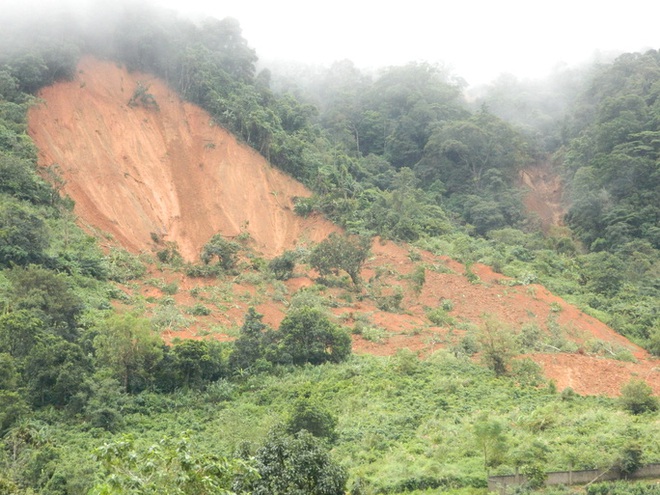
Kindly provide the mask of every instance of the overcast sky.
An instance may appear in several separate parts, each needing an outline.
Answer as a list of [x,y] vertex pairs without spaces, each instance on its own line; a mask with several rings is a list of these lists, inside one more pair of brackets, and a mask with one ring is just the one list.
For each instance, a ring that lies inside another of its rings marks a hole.
[[607,55],[614,51],[638,51],[648,48],[660,49],[660,3],[649,0],[633,0],[610,2],[587,0],[454,0],[450,1],[414,0],[395,1],[351,0],[316,1],[284,0],[259,1],[249,0],[153,0],[168,7],[209,14],[219,17],[231,16],[240,20],[244,36],[262,59],[294,60],[327,65],[337,60],[351,59],[360,67],[375,67],[401,64],[415,60],[445,63],[471,85],[490,81],[504,71],[523,78],[544,76],[559,64],[573,65],[598,54]]
[[[233,16],[240,21],[244,36],[264,63],[272,60],[295,61],[328,66],[336,60],[350,59],[360,68],[374,68],[417,61],[445,64],[471,85],[489,82],[502,73],[511,73],[521,78],[542,77],[563,64],[572,66],[597,56],[604,60],[614,52],[639,51],[650,48],[660,49],[660,2],[651,0],[604,1],[600,0],[410,0],[398,1],[376,0],[334,0],[330,1],[294,0],[149,0],[154,3],[189,14],[219,17]],[[95,0],[0,0],[0,13],[12,7],[32,13],[61,2],[77,5]]]

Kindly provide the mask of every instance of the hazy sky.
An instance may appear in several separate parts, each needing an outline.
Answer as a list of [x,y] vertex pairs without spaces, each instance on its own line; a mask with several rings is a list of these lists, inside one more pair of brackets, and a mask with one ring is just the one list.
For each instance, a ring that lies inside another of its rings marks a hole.
[[[186,13],[209,15],[221,18],[231,15],[240,21],[244,36],[263,62],[274,59],[324,65],[347,58],[362,68],[372,68],[421,60],[444,63],[471,85],[488,82],[505,71],[523,78],[543,76],[560,64],[574,65],[595,56],[609,56],[612,52],[639,51],[649,48],[660,49],[660,2],[651,0],[604,1],[600,0],[406,0],[402,1],[362,0],[303,1],[299,0],[149,0],[154,3]],[[0,0],[0,13],[12,7],[33,12],[61,2],[77,5],[94,0]]]
[[637,51],[647,48],[660,48],[660,3],[649,0],[632,0],[612,2],[585,0],[454,0],[450,1],[414,0],[397,1],[349,0],[317,1],[281,0],[262,1],[240,0],[153,0],[169,7],[211,14],[219,17],[232,16],[240,21],[244,35],[261,59],[295,60],[326,65],[334,61],[348,58],[362,68],[401,64],[414,60],[445,63],[471,84],[490,81],[504,71],[523,77],[543,76],[559,63],[576,64],[598,53],[608,54],[612,51]]

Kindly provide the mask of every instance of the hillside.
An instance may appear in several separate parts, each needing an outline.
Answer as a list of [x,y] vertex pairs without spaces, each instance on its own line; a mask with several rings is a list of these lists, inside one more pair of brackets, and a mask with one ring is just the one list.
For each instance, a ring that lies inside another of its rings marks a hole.
[[[257,250],[268,256],[273,256],[303,240],[315,242],[324,238],[335,227],[319,218],[304,219],[293,214],[292,197],[310,195],[307,189],[267,163],[261,156],[220,127],[216,126],[208,115],[197,107],[183,101],[160,81],[148,75],[128,72],[112,63],[88,57],[81,60],[74,80],[47,87],[39,95],[45,102],[32,108],[29,115],[29,132],[38,147],[40,165],[48,167],[58,164],[58,172],[66,182],[62,192],[75,200],[75,212],[84,223],[110,235],[125,248],[135,253],[152,251],[154,240],[176,243],[181,254],[186,260],[196,260],[203,245],[217,232],[232,238],[243,232],[250,235]],[[129,101],[140,84],[154,98],[157,106],[141,105],[129,106]]]
[[[86,227],[110,235],[116,242],[134,253],[154,251],[156,242],[173,241],[186,260],[196,260],[202,246],[217,232],[232,238],[243,232],[253,240],[252,248],[270,258],[296,245],[318,242],[338,228],[318,217],[303,219],[292,212],[292,197],[310,195],[304,187],[267,163],[265,159],[216,125],[204,111],[183,101],[154,76],[126,71],[115,64],[83,57],[74,80],[45,88],[40,94],[43,103],[30,109],[28,129],[39,150],[40,165],[47,168],[55,164],[66,183],[61,191],[76,201],[75,212]],[[616,395],[630,376],[643,377],[660,394],[659,362],[602,323],[536,285],[521,285],[480,264],[472,267],[478,281],[469,281],[464,264],[423,251],[415,257],[407,246],[374,241],[371,258],[362,273],[370,288],[361,300],[342,288],[324,289],[323,295],[342,324],[354,330],[354,351],[389,356],[406,347],[424,356],[439,348],[455,348],[490,317],[516,332],[525,326],[539,329],[547,350],[557,348],[556,340],[571,342],[572,353],[528,353],[561,388],[571,387],[579,393]],[[165,337],[201,338],[208,335],[223,340],[233,337],[249,305],[265,315],[264,322],[276,327],[282,319],[293,295],[300,289],[314,284],[315,273],[305,272],[286,282],[285,289],[255,276],[224,283],[226,294],[218,301],[218,283],[152,269],[148,280],[122,290],[133,297],[143,296],[150,304],[147,311],[154,315],[165,295],[163,285],[174,284],[173,298],[181,308],[204,302],[211,314],[188,319],[182,328],[167,328]],[[525,175],[521,178],[537,195],[526,200],[547,225],[557,223],[557,189],[549,191],[540,176]],[[439,307],[443,301],[451,302],[446,323],[433,325],[428,316],[429,310]],[[153,97],[157,105],[127,105],[140,84]],[[410,275],[416,267],[424,267],[426,281],[419,292],[411,288]],[[402,303],[385,311],[383,301],[400,290]],[[626,350],[637,359],[636,363],[605,359]],[[370,330],[355,333],[358,322]]]
[[515,493],[622,495],[654,492],[656,482],[540,488],[548,472],[600,469],[626,476],[643,466],[660,462],[660,322],[657,309],[660,298],[660,176],[654,173],[660,160],[660,51],[625,55],[540,85],[503,79],[472,102],[464,93],[463,79],[447,67],[423,60],[382,68],[360,68],[348,59],[330,67],[278,69],[263,62],[235,18],[194,19],[145,1],[93,5],[86,20],[79,3],[55,16],[38,9],[21,19],[0,19],[0,278],[0,494],[87,495],[94,493],[237,493],[353,495],[486,495],[489,476],[521,473],[529,478]]

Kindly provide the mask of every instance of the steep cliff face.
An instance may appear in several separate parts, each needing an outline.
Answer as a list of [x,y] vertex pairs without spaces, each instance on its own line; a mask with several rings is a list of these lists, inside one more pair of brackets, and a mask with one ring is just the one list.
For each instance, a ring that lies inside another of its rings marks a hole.
[[[75,212],[82,221],[113,236],[124,247],[135,252],[151,250],[155,238],[178,243],[180,253],[188,260],[196,259],[202,246],[217,232],[230,237],[246,231],[254,241],[254,247],[267,256],[273,256],[303,240],[320,241],[335,227],[320,218],[302,219],[293,213],[292,197],[310,195],[306,188],[267,163],[265,159],[213,122],[209,115],[199,108],[183,101],[160,81],[147,74],[131,73],[113,63],[88,57],[81,60],[75,80],[46,87],[39,95],[43,102],[33,108],[29,116],[29,131],[39,150],[40,166],[50,167],[56,164],[66,184],[62,190],[76,202]],[[128,105],[140,88],[152,98]]]

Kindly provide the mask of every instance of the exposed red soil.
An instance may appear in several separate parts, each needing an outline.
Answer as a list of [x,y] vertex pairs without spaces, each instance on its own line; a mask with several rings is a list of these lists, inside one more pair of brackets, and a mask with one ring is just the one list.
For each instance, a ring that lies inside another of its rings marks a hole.
[[[204,243],[216,232],[232,237],[243,231],[250,234],[253,249],[269,258],[301,242],[317,242],[338,228],[320,218],[303,220],[293,214],[291,197],[310,194],[304,187],[269,165],[260,155],[243,145],[221,128],[211,124],[210,117],[197,107],[184,102],[160,82],[145,74],[131,74],[110,63],[84,58],[76,80],[46,88],[40,95],[44,102],[30,111],[30,132],[38,146],[41,166],[59,165],[66,183],[63,191],[76,201],[76,214],[91,228],[109,233],[126,248],[135,252],[155,250],[152,233],[176,244],[187,259],[195,259]],[[353,336],[354,352],[389,356],[406,347],[423,357],[440,348],[449,347],[489,318],[517,333],[523,325],[536,324],[544,333],[560,327],[563,337],[577,344],[577,353],[530,354],[560,389],[569,387],[581,394],[617,395],[622,385],[632,377],[643,378],[660,394],[660,362],[600,322],[538,285],[518,285],[486,266],[477,264],[470,267],[479,280],[471,284],[462,263],[426,252],[410,253],[408,246],[374,240],[371,257],[361,273],[366,285],[359,295],[349,287],[320,288],[338,322],[352,331],[359,323],[373,331]],[[240,277],[214,280],[189,278],[171,270],[152,268],[144,280],[120,287],[144,308],[146,316],[156,314],[167,296],[183,311],[199,304],[210,310],[210,315],[190,316],[184,328],[164,330],[163,337],[169,342],[176,338],[234,339],[248,308],[254,305],[266,324],[276,328],[286,313],[292,294],[313,287],[315,273],[300,265],[294,278],[280,284],[247,269],[256,279],[252,285]],[[532,192],[526,203],[534,209],[548,226],[560,225],[562,212],[558,201],[562,191],[548,169],[530,169],[522,178]],[[587,354],[590,341],[629,350],[638,362],[630,363]],[[161,110],[126,106],[139,80],[150,89]],[[433,326],[426,311],[440,306],[450,300],[453,325]],[[379,310],[379,303],[399,290],[403,295],[399,310]],[[418,266],[425,266],[425,284],[416,292],[409,276]],[[170,296],[157,287],[176,285]]]
[[524,203],[527,210],[537,217],[542,228],[547,232],[553,227],[559,227],[564,225],[563,220],[566,211],[562,203],[562,181],[549,162],[544,163],[531,167],[525,169],[520,172],[520,183],[527,188],[529,192],[524,196]]
[[[321,218],[302,219],[293,213],[292,197],[310,195],[306,188],[269,164],[264,158],[213,122],[209,115],[197,107],[184,101],[159,80],[149,75],[129,72],[113,63],[86,57],[81,60],[75,80],[47,87],[38,95],[45,102],[32,108],[29,115],[29,132],[39,150],[39,163],[46,168],[56,163],[66,184],[62,190],[76,202],[75,211],[82,221],[113,236],[122,246],[134,252],[149,251],[154,247],[154,238],[177,243],[180,253],[188,260],[196,260],[202,247],[216,232],[231,237],[246,231],[255,242],[255,248],[267,255],[274,255],[302,241],[319,241],[335,228]],[[156,99],[159,109],[127,105],[139,83]]]
[[[554,381],[560,391],[568,387],[581,394],[618,395],[621,388],[632,377],[641,378],[651,385],[656,394],[660,394],[660,360],[652,359],[644,350],[633,344],[598,320],[587,315],[539,285],[510,285],[512,281],[484,265],[474,264],[471,269],[479,278],[478,283],[470,283],[465,275],[465,267],[453,259],[420,251],[421,261],[411,262],[406,247],[376,240],[372,247],[373,255],[361,273],[371,292],[363,289],[361,301],[351,289],[324,288],[322,294],[337,306],[330,309],[339,323],[352,331],[358,321],[376,330],[376,335],[353,335],[353,352],[392,357],[400,349],[408,349],[423,357],[437,350],[452,346],[467,333],[481,325],[487,316],[517,333],[524,324],[535,324],[544,332],[549,332],[549,323],[560,328],[563,338],[576,344],[576,353],[535,353],[526,355],[543,367],[546,376]],[[184,330],[165,333],[165,338],[198,338],[206,334],[221,340],[231,339],[223,330],[235,334],[249,306],[254,305],[264,316],[263,321],[276,329],[287,312],[288,299],[297,291],[306,290],[314,285],[314,272],[290,279],[286,283],[288,294],[285,301],[275,301],[272,297],[272,287],[267,283],[257,288],[238,283],[225,282],[235,296],[229,305],[215,310],[211,316],[199,318]],[[174,297],[181,306],[189,306],[200,300],[212,307],[205,292],[218,284],[208,280],[180,278],[180,290]],[[398,286],[404,295],[400,311],[390,312],[379,309],[372,288],[379,284],[383,286],[383,294],[391,294]],[[435,327],[425,314],[428,309],[440,306],[443,300],[452,301],[453,309],[448,313],[455,321],[455,326]],[[606,351],[598,355],[586,350],[596,341],[606,348],[628,349],[637,362],[626,362],[613,359]],[[418,265],[423,263],[427,267],[425,284],[419,293],[415,293],[406,277]],[[195,287],[203,289],[197,299],[190,298],[187,291]],[[166,272],[161,274],[166,282],[182,276]]]
[[571,388],[579,394],[588,395],[602,395],[615,396],[620,395],[620,388],[632,378],[641,379],[647,382],[653,389],[655,395],[660,395],[660,360],[643,360],[633,363],[576,354],[556,354],[541,354],[531,355],[532,359],[543,367],[545,373],[554,380],[559,390]]

